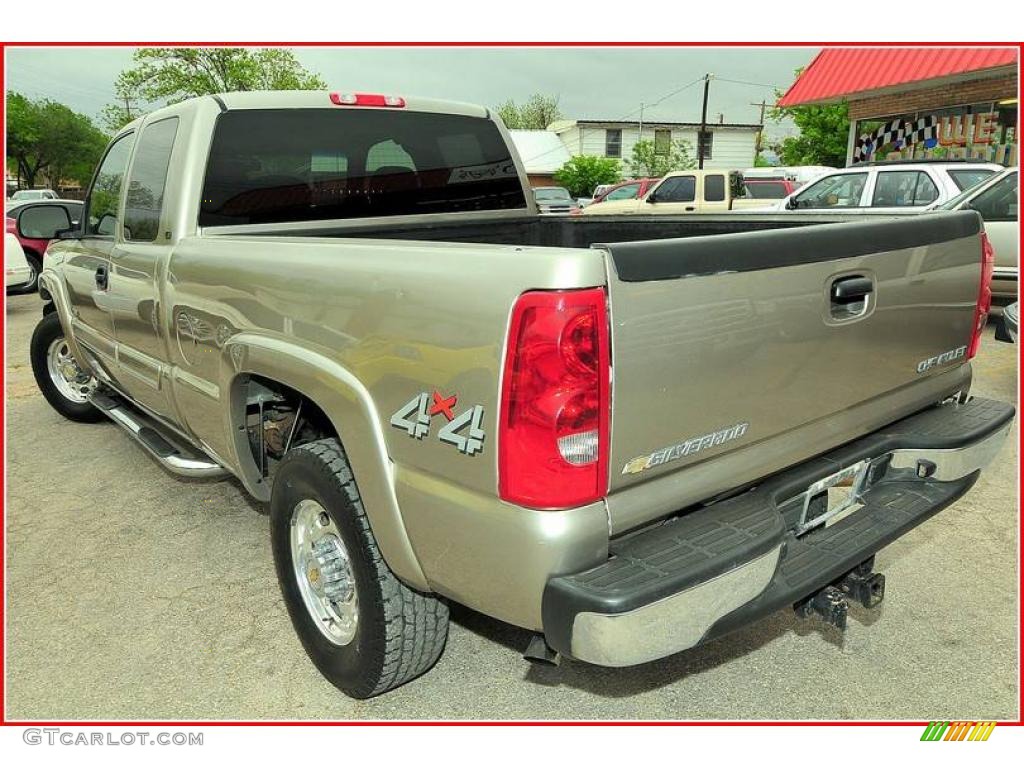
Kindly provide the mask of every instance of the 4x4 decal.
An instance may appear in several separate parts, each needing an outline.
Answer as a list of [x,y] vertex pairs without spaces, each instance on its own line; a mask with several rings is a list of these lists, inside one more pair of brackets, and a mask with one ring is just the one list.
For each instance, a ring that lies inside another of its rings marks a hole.
[[458,399],[456,394],[445,398],[436,390],[431,394],[421,392],[404,405],[391,416],[390,424],[406,432],[410,437],[420,440],[429,436],[432,417],[439,414],[443,415],[447,421],[438,434],[440,440],[455,446],[460,452],[472,456],[482,451],[485,438],[483,423],[484,410],[482,406],[476,405],[456,415],[454,409]]

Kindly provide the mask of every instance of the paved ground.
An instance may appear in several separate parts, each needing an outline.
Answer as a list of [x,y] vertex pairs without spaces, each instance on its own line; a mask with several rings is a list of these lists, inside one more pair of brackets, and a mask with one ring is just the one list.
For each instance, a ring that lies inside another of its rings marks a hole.
[[[527,633],[457,607],[446,652],[434,670],[411,684],[369,702],[350,701],[325,682],[307,660],[292,630],[275,584],[266,518],[234,483],[185,483],[166,474],[112,424],[80,425],[62,420],[37,393],[28,363],[27,343],[41,310],[37,297],[8,299],[7,713],[13,719],[528,718],[1012,719],[1017,717],[1016,430],[995,464],[967,497],[879,554],[878,568],[887,575],[887,597],[878,614],[855,611],[845,638],[784,611],[704,648],[629,670],[607,670],[566,661],[560,668],[534,668],[520,658]],[[975,393],[1006,399],[1016,397],[1016,348],[992,341],[990,332],[975,367]]]

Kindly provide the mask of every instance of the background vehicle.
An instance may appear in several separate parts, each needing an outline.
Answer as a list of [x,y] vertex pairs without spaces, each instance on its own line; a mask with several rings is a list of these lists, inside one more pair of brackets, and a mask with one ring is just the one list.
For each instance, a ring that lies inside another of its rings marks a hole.
[[32,270],[27,261],[18,239],[10,233],[5,233],[4,242],[5,285],[7,289],[20,287],[34,277]]
[[546,215],[566,215],[579,212],[579,207],[565,188],[559,187],[537,187],[533,189],[533,194],[540,213]]
[[[583,210],[584,215],[632,214],[637,215],[672,215],[702,213],[723,213],[738,208],[764,206],[764,201],[748,197],[741,174],[736,171],[708,170],[688,170],[669,173],[648,188],[639,199],[630,196],[632,190],[622,191],[617,199],[612,199],[610,191],[603,201],[594,203]],[[628,185],[620,185],[620,191]]]
[[997,340],[1005,341],[1013,343],[1017,343],[1019,320],[1019,304],[1015,301],[1004,309],[996,335]]
[[934,210],[977,210],[983,218],[985,231],[995,251],[995,264],[992,285],[994,304],[1003,305],[1016,300],[1018,293],[1019,240],[1020,234],[1018,192],[1018,169],[1009,168],[987,178],[946,203],[934,206]]
[[772,206],[770,210],[816,213],[840,210],[855,214],[860,212],[901,213],[910,207],[923,209],[929,205],[945,202],[987,177],[1002,170],[1002,166],[988,163],[942,162],[925,161],[914,162],[897,161],[861,164],[826,174]]
[[597,188],[600,192],[596,190],[592,204],[608,201],[634,200],[644,196],[660,179],[660,177],[646,177],[627,181],[614,185],[603,185]]
[[795,190],[816,179],[826,173],[832,172],[837,169],[827,166],[776,166],[758,167],[742,170],[744,179],[784,179],[792,182]]
[[15,202],[37,200],[55,200],[59,197],[56,192],[50,189],[32,189],[28,190],[18,190],[11,196],[11,200]]
[[[271,543],[284,602],[306,653],[330,682],[355,697],[376,695],[427,671],[445,647],[449,599],[533,632],[529,654],[550,659],[558,652],[606,667],[643,663],[703,643],[775,610],[798,603],[840,625],[843,584],[867,606],[878,604],[884,583],[872,567],[874,553],[967,492],[1011,428],[1012,406],[966,395],[988,308],[991,253],[973,210],[888,221],[800,216],[540,216],[507,132],[489,109],[466,104],[368,94],[247,92],[192,99],[159,110],[121,129],[100,161],[79,230],[51,245],[39,281],[46,308],[31,341],[32,370],[47,402],[72,421],[114,420],[170,471],[195,478],[234,474],[254,499],[269,503]],[[707,198],[728,187],[726,173],[682,174]],[[830,504],[828,490],[854,481],[856,505]]]
[[788,179],[750,178],[745,174],[743,176],[744,198],[760,200],[775,200],[785,198],[797,188],[796,183]]
[[16,236],[20,242],[33,274],[21,289],[25,293],[35,292],[37,276],[42,267],[43,257],[52,238],[46,236],[55,231],[70,229],[78,225],[84,204],[80,201],[64,200],[54,200],[45,202],[23,202],[12,205],[5,211],[5,231]]

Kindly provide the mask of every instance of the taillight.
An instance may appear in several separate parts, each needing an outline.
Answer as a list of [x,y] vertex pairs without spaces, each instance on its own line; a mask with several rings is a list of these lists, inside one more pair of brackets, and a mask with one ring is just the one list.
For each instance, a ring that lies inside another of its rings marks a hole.
[[991,285],[995,261],[995,253],[987,234],[982,231],[981,236],[981,272],[979,290],[975,310],[972,336],[969,342],[967,354],[967,359],[971,359],[976,355],[980,345],[983,333],[991,307],[992,297]]
[[331,102],[339,106],[357,106],[403,108],[407,105],[403,97],[391,96],[379,94],[367,94],[363,93],[345,94],[333,92],[329,94]]
[[513,309],[502,385],[499,433],[499,492],[503,500],[529,507],[545,509],[566,508],[596,501],[606,494],[608,479],[610,389],[609,380],[610,355],[605,293],[601,288],[567,291],[531,291],[520,296]]

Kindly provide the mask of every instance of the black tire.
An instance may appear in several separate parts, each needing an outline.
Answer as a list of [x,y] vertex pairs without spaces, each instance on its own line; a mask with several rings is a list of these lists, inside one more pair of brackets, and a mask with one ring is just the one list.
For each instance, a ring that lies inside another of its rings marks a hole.
[[[448,633],[448,606],[435,596],[418,592],[399,581],[384,561],[371,530],[345,452],[336,438],[318,440],[295,448],[284,457],[275,475],[270,511],[271,539],[278,579],[292,623],[308,655],[325,678],[350,697],[361,699],[372,697],[410,681],[430,669],[442,653]],[[294,572],[290,533],[293,510],[303,499],[313,499],[328,511],[349,553],[358,601],[358,619],[353,639],[347,645],[337,646],[325,638],[304,604]]]
[[20,295],[36,293],[38,290],[38,277],[42,268],[42,261],[34,252],[26,251],[25,256],[26,261],[33,270],[32,276],[29,282],[10,290],[12,295]]
[[34,377],[41,392],[50,405],[59,413],[72,421],[89,423],[101,421],[105,418],[104,414],[89,402],[80,403],[69,399],[61,393],[50,377],[47,362],[47,356],[50,345],[56,338],[63,338],[65,334],[56,311],[44,316],[37,326],[31,339],[30,356]]

